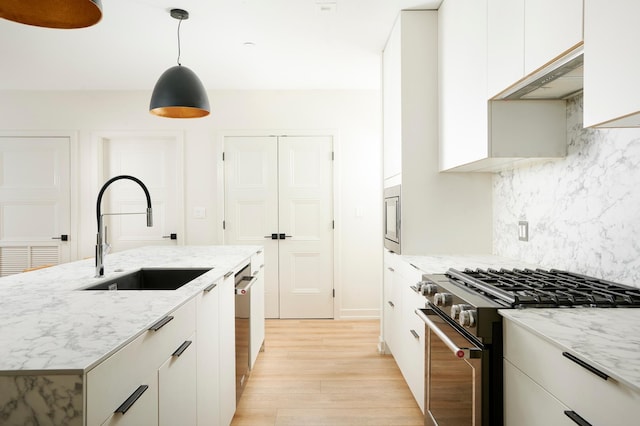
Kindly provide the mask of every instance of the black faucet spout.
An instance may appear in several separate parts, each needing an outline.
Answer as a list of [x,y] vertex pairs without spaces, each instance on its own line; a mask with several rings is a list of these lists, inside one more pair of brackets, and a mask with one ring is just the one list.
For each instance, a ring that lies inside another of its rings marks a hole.
[[96,254],[95,258],[96,262],[96,277],[102,277],[104,273],[105,239],[103,233],[101,205],[103,195],[105,191],[113,182],[124,179],[130,180],[136,182],[141,187],[144,192],[146,197],[147,207],[146,211],[147,227],[153,227],[153,221],[151,201],[149,192],[147,188],[141,180],[133,176],[127,175],[119,175],[110,179],[103,185],[98,194],[97,200],[96,211],[98,234],[97,232]]

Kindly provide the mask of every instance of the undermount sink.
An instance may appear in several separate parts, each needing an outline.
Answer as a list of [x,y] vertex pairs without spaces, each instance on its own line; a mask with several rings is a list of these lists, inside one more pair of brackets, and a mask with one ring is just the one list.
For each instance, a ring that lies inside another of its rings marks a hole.
[[212,269],[212,268],[205,269],[195,268],[188,269],[166,268],[142,268],[140,270],[114,278],[106,280],[81,290],[175,290],[179,288]]

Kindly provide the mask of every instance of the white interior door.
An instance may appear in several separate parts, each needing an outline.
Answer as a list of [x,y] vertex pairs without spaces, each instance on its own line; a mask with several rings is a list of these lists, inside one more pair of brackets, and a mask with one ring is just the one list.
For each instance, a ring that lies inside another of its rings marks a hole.
[[184,233],[183,219],[184,215],[182,167],[182,139],[174,134],[160,135],[119,135],[102,138],[103,154],[103,182],[118,175],[131,175],[141,180],[149,190],[153,213],[153,227],[147,227],[145,215],[128,213],[146,213],[146,198],[142,189],[138,184],[130,180],[119,180],[112,183],[104,194],[102,202],[102,211],[107,228],[108,240],[113,252],[148,245],[171,245],[182,244]]
[[70,238],[70,137],[22,137],[2,136],[0,140],[0,277],[20,272],[29,268],[66,262],[70,260],[70,243],[63,236]]
[[257,244],[265,246],[265,316],[269,318],[333,318],[333,226],[332,138],[327,136],[315,137],[225,137],[225,242],[229,244]]
[[229,244],[263,245],[265,260],[265,317],[270,318],[279,318],[278,250],[278,241],[266,237],[278,232],[278,212],[277,137],[225,137],[225,241]]

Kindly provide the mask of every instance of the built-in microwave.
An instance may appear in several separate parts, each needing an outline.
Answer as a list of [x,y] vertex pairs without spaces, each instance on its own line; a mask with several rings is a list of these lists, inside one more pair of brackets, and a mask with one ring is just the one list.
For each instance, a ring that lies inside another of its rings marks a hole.
[[401,251],[401,216],[400,212],[401,206],[401,186],[399,185],[384,189],[384,246],[389,250],[400,255]]

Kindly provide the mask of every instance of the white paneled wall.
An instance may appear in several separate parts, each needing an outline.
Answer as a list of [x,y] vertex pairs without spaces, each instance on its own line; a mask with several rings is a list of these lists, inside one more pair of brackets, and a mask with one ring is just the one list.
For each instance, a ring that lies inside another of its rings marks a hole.
[[[79,185],[77,209],[80,220],[80,235],[76,236],[80,258],[93,256],[95,240],[95,204],[98,190],[103,182],[98,182],[98,152],[95,139],[101,132],[183,130],[185,150],[185,194],[186,245],[218,244],[221,240],[222,184],[221,142],[223,134],[249,132],[256,134],[263,130],[269,134],[313,131],[334,135],[336,193],[336,302],[341,316],[369,317],[378,315],[382,257],[381,224],[381,105],[379,91],[213,91],[209,93],[212,109],[211,116],[202,119],[180,120],[157,118],[148,112],[149,92],[84,91],[64,92],[10,91],[0,93],[0,130],[61,130],[77,132],[79,151]],[[194,208],[205,207],[205,218],[194,218]]]
[[[582,128],[582,95],[568,101],[568,156],[564,159],[498,174],[494,178],[494,250],[496,254],[519,259],[546,267],[555,267],[640,287],[640,194],[640,129],[591,130]],[[526,219],[529,223],[529,242],[518,241],[517,222]]]

